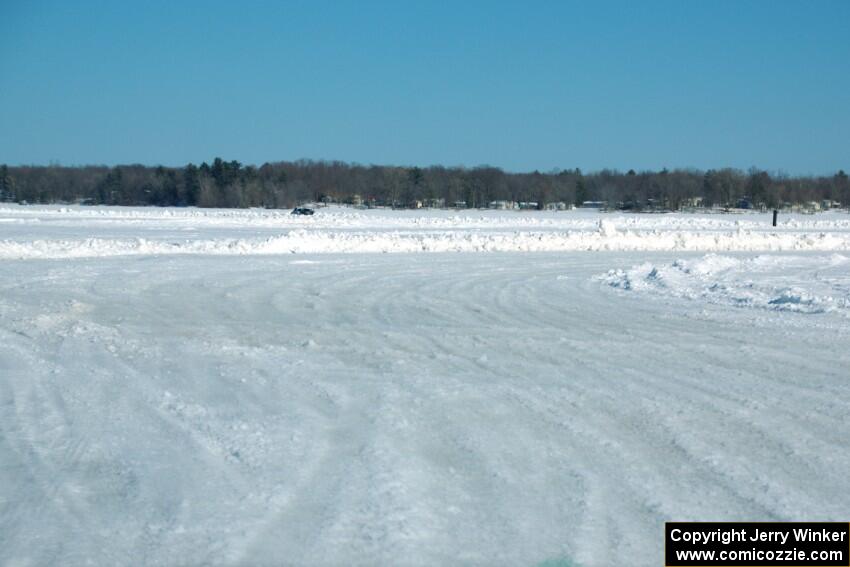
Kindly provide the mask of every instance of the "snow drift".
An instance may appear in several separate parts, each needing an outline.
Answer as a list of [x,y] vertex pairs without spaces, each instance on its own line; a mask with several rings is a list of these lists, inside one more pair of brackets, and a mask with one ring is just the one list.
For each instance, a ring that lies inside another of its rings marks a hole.
[[665,264],[644,263],[627,270],[620,269],[612,270],[599,278],[608,285],[619,290],[665,297],[672,297],[740,307],[809,313],[839,312],[850,317],[850,280],[845,273],[830,275],[830,270],[847,264],[850,258],[839,254],[828,256],[792,256],[788,257],[762,256],[746,259],[710,254],[696,260],[678,260]]

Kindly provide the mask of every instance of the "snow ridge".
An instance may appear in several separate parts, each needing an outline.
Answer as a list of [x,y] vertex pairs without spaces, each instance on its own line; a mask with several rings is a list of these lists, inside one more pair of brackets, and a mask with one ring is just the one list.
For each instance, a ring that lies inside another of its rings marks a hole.
[[136,238],[39,239],[30,241],[0,240],[0,259],[71,258],[141,255],[206,254],[211,255],[250,255],[327,253],[491,252],[603,251],[850,251],[850,234],[740,231],[729,233],[708,233],[689,231],[653,231],[647,232],[619,231],[604,221],[598,231],[537,232],[531,231],[496,232],[448,231],[422,233],[414,232],[351,232],[320,230],[294,230],[277,236],[254,238],[173,239],[163,240]]
[[834,312],[850,317],[850,278],[830,276],[830,269],[850,262],[847,256],[839,255],[807,257],[797,256],[780,258],[773,256],[761,256],[745,259],[710,254],[696,260],[676,260],[671,263],[658,265],[647,262],[626,270],[617,269],[599,277],[602,282],[615,289],[654,296],[671,297],[722,305],[812,314]]
[[6,207],[0,207],[0,259],[52,259],[152,255],[258,255],[323,253],[506,252],[623,251],[687,251],[710,252],[752,251],[850,251],[850,220],[845,213],[827,213],[816,219],[788,215],[778,227],[771,226],[767,215],[756,213],[745,215],[689,214],[643,215],[609,214],[589,211],[545,212],[476,211],[462,214],[456,211],[424,211],[358,210],[335,207],[321,209],[312,217],[291,216],[287,211],[206,209],[91,207]]

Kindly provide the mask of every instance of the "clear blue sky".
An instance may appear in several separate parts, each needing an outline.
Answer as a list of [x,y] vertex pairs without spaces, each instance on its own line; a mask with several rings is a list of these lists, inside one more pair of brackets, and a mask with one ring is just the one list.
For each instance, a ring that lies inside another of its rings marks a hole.
[[513,171],[564,168],[758,167],[795,173],[827,173],[850,168],[850,1],[777,1],[565,2],[434,1],[170,2],[0,0],[0,162],[73,165],[132,163],[179,165],[221,157],[249,163],[306,158],[404,165],[494,165]]

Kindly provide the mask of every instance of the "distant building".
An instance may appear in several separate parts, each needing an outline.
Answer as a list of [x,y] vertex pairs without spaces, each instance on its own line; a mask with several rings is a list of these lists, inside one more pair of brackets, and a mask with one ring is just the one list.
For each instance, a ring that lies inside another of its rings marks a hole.
[[467,208],[467,204],[466,201],[459,200],[454,202],[453,205],[454,208]]
[[661,211],[665,211],[669,210],[669,204],[667,199],[658,199],[650,198],[646,200],[646,205],[643,210],[656,212]]
[[581,206],[583,208],[594,208],[599,209],[607,207],[607,202],[603,201],[584,201]]
[[560,201],[558,202],[547,203],[544,205],[544,209],[549,210],[559,211],[568,210],[568,205],[564,202]]
[[489,208],[499,210],[512,210],[517,208],[517,203],[512,201],[499,200],[489,202]]
[[534,201],[529,201],[527,202],[520,202],[519,205],[519,209],[524,210],[534,209],[538,209],[538,203]]

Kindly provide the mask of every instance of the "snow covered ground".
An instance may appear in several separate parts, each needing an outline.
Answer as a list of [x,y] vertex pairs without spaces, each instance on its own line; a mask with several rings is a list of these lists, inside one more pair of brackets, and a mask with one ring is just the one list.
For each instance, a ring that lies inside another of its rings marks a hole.
[[320,210],[314,218],[290,217],[286,212],[5,206],[0,209],[0,565],[315,564],[660,565],[666,520],[847,520],[850,497],[850,216],[841,213],[781,218],[775,230],[766,215],[626,215],[579,212],[554,213]]
[[95,257],[126,255],[216,254],[221,255],[273,255],[287,253],[540,251],[583,251],[606,250],[637,251],[850,251],[850,216],[842,211],[820,215],[783,215],[779,227],[771,227],[769,214],[709,215],[673,214],[660,215],[602,214],[595,212],[418,211],[364,210],[332,207],[319,210],[314,217],[294,216],[287,211],[82,207],[8,207],[0,207],[0,259]]

